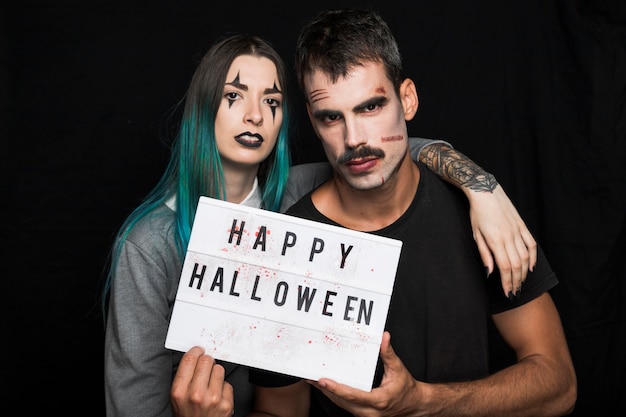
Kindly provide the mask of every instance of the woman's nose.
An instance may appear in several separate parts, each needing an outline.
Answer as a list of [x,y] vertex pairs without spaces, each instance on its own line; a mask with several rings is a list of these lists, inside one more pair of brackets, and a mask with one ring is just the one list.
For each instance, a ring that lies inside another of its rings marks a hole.
[[245,116],[246,117],[246,121],[258,126],[262,125],[263,121],[263,116],[259,106],[257,105],[251,105],[250,109],[249,110]]

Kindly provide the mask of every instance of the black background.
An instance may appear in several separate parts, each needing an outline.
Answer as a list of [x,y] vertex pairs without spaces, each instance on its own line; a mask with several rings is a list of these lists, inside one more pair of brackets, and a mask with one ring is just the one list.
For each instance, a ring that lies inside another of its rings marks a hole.
[[[215,6],[208,1],[34,1],[4,2],[0,9],[0,68],[2,217],[2,307],[5,401],[41,413],[104,415],[102,370],[104,328],[97,301],[101,275],[115,229],[158,179],[165,166],[177,102],[182,98],[197,62],[217,36],[235,30],[266,36],[291,66],[296,36],[301,22],[321,9],[358,4],[379,10],[398,38],[407,75],[416,82],[421,101],[418,115],[409,125],[411,135],[446,139],[496,176],[543,247],[562,283],[552,292],[561,313],[579,379],[579,401],[574,415],[607,416],[625,395],[626,202],[626,5],[623,1],[457,0],[415,1],[312,1],[240,1]],[[325,159],[303,113],[299,113],[294,162],[305,162]]]

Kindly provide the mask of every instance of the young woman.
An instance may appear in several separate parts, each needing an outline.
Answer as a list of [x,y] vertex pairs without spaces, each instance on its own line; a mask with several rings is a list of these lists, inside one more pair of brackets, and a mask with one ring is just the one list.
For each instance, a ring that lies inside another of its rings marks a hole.
[[[290,176],[288,87],[285,64],[272,46],[258,37],[232,35],[216,42],[203,58],[193,76],[185,98],[183,115],[168,165],[162,177],[145,199],[122,224],[111,251],[111,259],[104,291],[107,311],[105,346],[105,397],[108,416],[171,416],[170,388],[183,354],[165,348],[164,344],[184,258],[199,197],[203,195],[232,202],[276,211],[285,209],[302,195],[327,178],[330,172],[327,164],[307,164],[295,167]],[[481,215],[472,217],[475,229],[485,245],[491,242],[493,256],[502,270],[499,256],[513,264],[517,256],[516,279],[509,285],[517,285],[532,262],[533,239],[505,194],[493,179],[497,189],[489,193],[478,193],[465,186],[473,210]],[[250,408],[252,393],[245,367],[223,362],[217,383],[223,391],[208,404],[229,415],[245,415]],[[489,175],[464,156],[441,143],[423,140],[411,140],[415,160],[423,144],[431,143],[422,153],[429,156],[426,162],[449,180],[453,175],[444,168],[444,150],[480,175]],[[182,377],[188,387],[192,387],[196,360],[204,356],[194,348],[189,353]],[[505,242],[525,242],[522,249],[513,251],[505,249]],[[205,394],[196,390],[195,406],[201,406]],[[485,264],[490,272],[493,267],[490,254],[484,254]],[[188,398],[190,391],[186,389],[175,398]],[[212,358],[204,359],[213,370]]]

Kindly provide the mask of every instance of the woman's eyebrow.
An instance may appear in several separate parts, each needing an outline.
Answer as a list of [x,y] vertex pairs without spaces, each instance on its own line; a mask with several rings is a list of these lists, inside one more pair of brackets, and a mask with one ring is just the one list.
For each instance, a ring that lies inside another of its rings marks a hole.
[[277,87],[275,83],[274,84],[272,88],[266,88],[264,91],[264,93],[268,94],[272,94],[277,93],[282,94],[282,91]]
[[239,72],[238,72],[234,80],[230,82],[226,82],[226,85],[230,85],[243,90],[246,91],[248,90],[248,86],[245,84],[241,83],[240,78],[240,76]]

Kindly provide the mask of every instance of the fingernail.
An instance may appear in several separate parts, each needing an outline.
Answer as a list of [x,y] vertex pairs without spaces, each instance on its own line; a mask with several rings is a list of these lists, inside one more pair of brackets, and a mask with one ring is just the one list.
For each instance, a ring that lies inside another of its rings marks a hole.
[[515,298],[519,299],[521,294],[521,289],[517,289],[517,291],[515,293]]
[[489,268],[485,266],[484,268],[485,270],[485,278],[489,278],[490,273],[489,272]]
[[509,291],[507,295],[509,300],[512,301],[514,300],[514,296],[512,291]]

